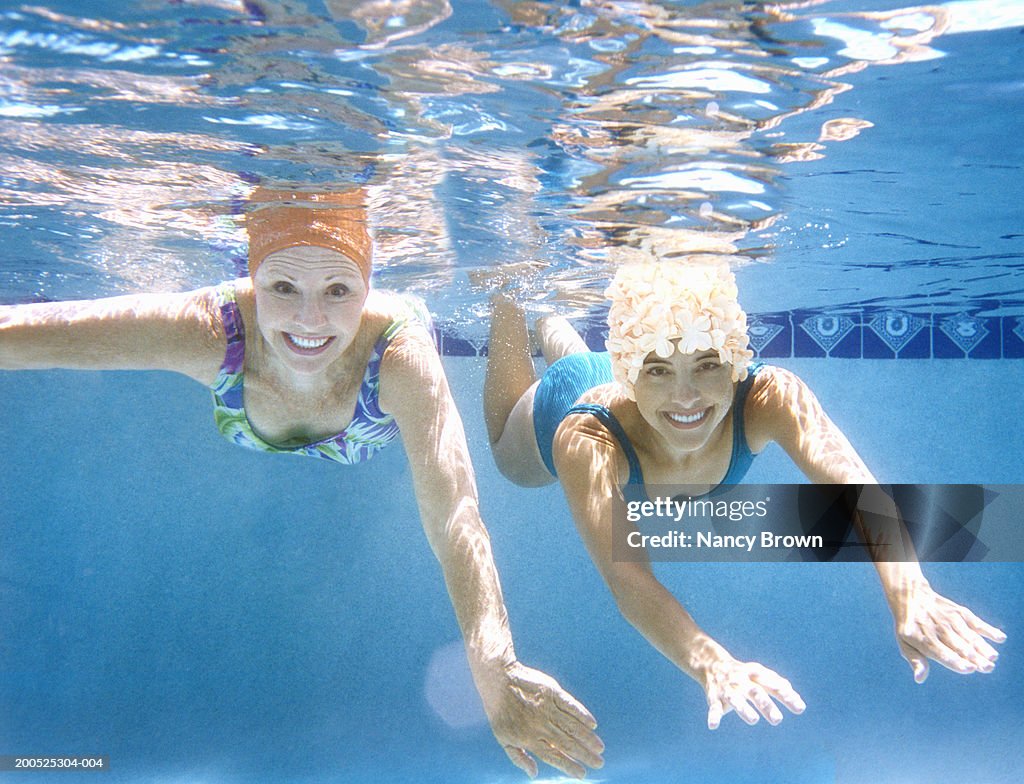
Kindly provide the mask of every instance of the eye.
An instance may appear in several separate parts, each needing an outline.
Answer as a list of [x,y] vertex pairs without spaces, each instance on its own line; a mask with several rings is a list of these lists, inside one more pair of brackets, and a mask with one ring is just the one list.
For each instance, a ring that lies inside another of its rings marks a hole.
[[338,283],[331,286],[327,289],[327,294],[332,297],[344,297],[351,291],[346,285]]
[[722,366],[722,364],[713,360],[702,363],[699,367],[700,370],[707,371],[714,371],[720,369]]
[[271,288],[275,293],[282,294],[291,294],[296,292],[295,287],[290,282],[284,281],[278,281],[272,284]]
[[657,365],[649,367],[646,371],[646,375],[653,377],[662,377],[669,374],[669,369],[663,366]]

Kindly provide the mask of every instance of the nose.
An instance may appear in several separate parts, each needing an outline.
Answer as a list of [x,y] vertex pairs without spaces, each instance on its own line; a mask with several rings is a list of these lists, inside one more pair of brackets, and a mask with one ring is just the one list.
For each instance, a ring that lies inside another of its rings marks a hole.
[[679,373],[673,393],[673,402],[685,408],[692,408],[697,406],[700,401],[701,394],[689,373]]
[[298,325],[311,332],[315,332],[316,330],[325,326],[327,322],[324,308],[319,295],[307,295],[303,296],[301,304],[295,318]]

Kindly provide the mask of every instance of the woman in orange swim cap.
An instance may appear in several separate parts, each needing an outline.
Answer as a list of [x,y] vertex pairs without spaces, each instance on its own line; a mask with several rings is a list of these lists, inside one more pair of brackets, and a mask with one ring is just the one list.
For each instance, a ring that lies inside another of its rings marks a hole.
[[474,475],[462,426],[430,330],[430,317],[417,299],[375,289],[370,285],[373,251],[362,190],[328,193],[258,189],[246,218],[251,276],[186,293],[132,295],[99,300],[0,307],[0,368],[162,369],[180,372],[213,389],[216,427],[234,443],[261,451],[312,456],[346,464],[367,459],[401,433],[424,529],[438,558],[466,646],[470,666],[495,737],[515,764],[533,776],[538,771],[535,756],[575,778],[603,763],[594,717],[551,678],[522,664],[516,657],[488,535],[480,516]]

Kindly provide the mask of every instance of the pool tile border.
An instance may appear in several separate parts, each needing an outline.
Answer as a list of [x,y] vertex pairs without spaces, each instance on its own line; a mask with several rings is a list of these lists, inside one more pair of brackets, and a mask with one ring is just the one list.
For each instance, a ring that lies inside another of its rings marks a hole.
[[[856,310],[796,310],[785,312],[749,314],[750,346],[756,359],[813,358],[884,359],[1024,359],[1024,316],[980,316],[967,312],[927,314],[881,308]],[[487,341],[466,339],[453,325],[440,324],[437,335],[440,352],[448,356],[487,356]],[[594,350],[603,350],[608,328],[601,323],[578,325],[588,346]]]

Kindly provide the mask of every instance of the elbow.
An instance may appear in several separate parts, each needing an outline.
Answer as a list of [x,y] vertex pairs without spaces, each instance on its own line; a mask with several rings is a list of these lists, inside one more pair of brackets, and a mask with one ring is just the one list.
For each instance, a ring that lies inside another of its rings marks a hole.
[[474,499],[464,498],[446,518],[440,519],[433,525],[427,525],[428,535],[432,548],[440,561],[445,562],[454,554],[469,550],[476,557],[482,549],[490,550],[490,538]]

